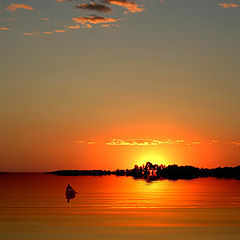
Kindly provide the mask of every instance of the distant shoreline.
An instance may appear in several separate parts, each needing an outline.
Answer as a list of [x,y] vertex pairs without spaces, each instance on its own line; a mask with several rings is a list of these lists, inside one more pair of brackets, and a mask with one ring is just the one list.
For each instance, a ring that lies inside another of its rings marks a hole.
[[183,179],[190,179],[206,177],[227,178],[232,178],[240,180],[240,166],[232,167],[220,167],[211,169],[205,168],[198,168],[191,166],[182,166],[172,165],[166,166],[162,165],[158,165],[147,162],[146,165],[140,166],[135,165],[133,169],[129,169],[123,170],[118,169],[114,171],[106,170],[59,170],[50,172],[46,172],[46,174],[52,174],[60,176],[107,176],[111,175],[122,176],[131,176],[137,179],[145,179],[151,181],[162,179],[168,179],[172,180]]

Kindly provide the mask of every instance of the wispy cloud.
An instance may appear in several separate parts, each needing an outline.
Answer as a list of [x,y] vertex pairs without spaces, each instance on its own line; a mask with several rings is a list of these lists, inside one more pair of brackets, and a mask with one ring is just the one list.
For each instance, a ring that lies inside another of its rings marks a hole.
[[10,11],[17,11],[15,10],[20,9],[31,10],[31,11],[35,9],[30,6],[25,4],[11,4],[7,6],[6,5],[6,9]]
[[202,144],[202,143],[198,141],[195,141],[191,143],[194,145],[198,145]]
[[41,32],[44,34],[49,35],[54,33],[50,31],[45,31],[47,32]]
[[240,6],[239,4],[235,3],[219,3],[217,4],[223,8],[235,8]]
[[11,30],[11,28],[7,27],[0,27],[0,30],[6,31],[7,30]]
[[124,146],[155,146],[165,144],[179,144],[184,143],[184,140],[180,139],[181,140],[175,140],[169,139],[165,140],[147,139],[129,139],[125,140],[119,139],[112,139],[111,141],[104,143],[107,145]]
[[90,16],[86,17],[82,17],[74,18],[71,19],[77,23],[85,24],[88,23],[96,24],[103,23],[117,22],[117,20],[113,18],[104,17],[98,16]]
[[75,141],[76,144],[87,144],[90,145],[98,143],[93,141],[92,141],[78,140],[80,141]]
[[[128,139],[112,138],[114,139],[102,141],[82,140],[75,141],[75,143],[80,144],[102,144],[110,146],[151,146],[170,145],[183,145],[188,146],[201,145],[204,143],[200,141],[189,141],[182,139],[159,139],[139,138],[132,138]],[[239,144],[240,146],[240,141],[235,143],[236,145]],[[214,143],[218,143],[217,141]],[[207,143],[211,144],[210,142]]]
[[240,141],[232,141],[234,142],[229,142],[232,144],[236,146],[240,146]]
[[102,24],[101,27],[106,28],[110,27],[112,25],[108,24]]
[[70,26],[66,26],[66,28],[71,29],[79,29],[80,27],[80,25],[72,25]]
[[214,139],[215,140],[212,140],[208,143],[211,144],[215,144],[219,143],[219,141]]
[[73,0],[71,0],[54,0],[57,2],[69,2]]
[[81,9],[86,10],[90,10],[100,12],[106,13],[111,12],[111,8],[102,4],[98,4],[93,2],[91,3],[85,3],[76,5],[75,7]]
[[114,5],[120,6],[124,8],[133,13],[141,12],[145,10],[144,9],[138,5],[135,1],[123,0],[101,0],[101,2]]
[[169,145],[173,145],[194,146],[210,144],[208,145],[217,144],[223,145],[221,144],[233,145],[237,147],[240,147],[240,140],[225,142],[223,140],[223,142],[216,140],[207,141],[203,142],[199,141],[194,141],[182,139],[160,139],[140,138],[132,138],[126,139],[114,138],[110,140],[101,141],[85,140],[79,140],[74,142],[77,144],[89,144],[87,145],[94,144],[102,144],[110,146],[154,146]]
[[23,32],[22,35],[27,36],[34,36],[38,34],[38,32],[36,31],[32,32]]
[[81,27],[84,28],[92,28],[92,25],[88,24],[85,24]]
[[187,146],[200,145],[203,143],[198,141],[194,141],[192,142],[186,142],[186,144]]
[[65,30],[59,29],[55,29],[54,32],[59,33],[65,33],[67,31]]
[[[70,25],[71,24],[67,25],[60,21],[54,21],[50,16],[46,16],[43,14],[38,17],[38,21],[45,21],[51,23],[57,23],[59,26],[55,26],[51,29],[48,27],[46,31],[42,30],[38,30],[38,33],[34,32],[27,32],[27,30],[23,30],[20,34],[26,36],[43,35],[58,33],[70,32],[70,30],[79,29],[87,29],[93,28],[95,24],[99,24],[100,27],[104,28],[108,28],[113,27],[113,31],[118,26],[116,23],[122,20],[120,17],[113,17],[99,16],[98,14],[85,16],[75,17],[72,18],[74,24]],[[125,8],[129,12],[135,13],[144,11],[144,9],[134,0],[100,0],[96,1],[94,0],[90,0],[84,3],[74,4],[75,8],[87,11],[95,11],[103,14],[110,13],[114,7],[118,9],[118,6]],[[25,10],[34,11],[34,5],[33,7],[28,4],[23,3],[9,3],[4,6],[7,11],[17,11],[22,9]],[[60,3],[69,2],[71,5],[72,0],[50,0]],[[0,28],[1,31],[8,30],[12,29],[4,26]]]

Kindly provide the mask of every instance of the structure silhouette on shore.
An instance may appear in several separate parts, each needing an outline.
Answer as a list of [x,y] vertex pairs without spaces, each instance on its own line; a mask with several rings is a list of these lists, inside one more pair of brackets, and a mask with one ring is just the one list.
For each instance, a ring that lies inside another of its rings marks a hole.
[[202,177],[232,178],[240,179],[240,166],[232,167],[220,167],[212,169],[202,168],[198,168],[191,166],[179,166],[175,164],[166,166],[161,164],[162,165],[152,164],[151,162],[147,162],[146,164],[141,166],[135,165],[133,169],[129,169],[123,170],[118,169],[114,171],[106,170],[61,170],[48,173],[63,176],[102,176],[106,175],[127,176],[131,176],[137,179],[145,179],[150,181],[154,180],[163,179],[169,179],[173,180],[182,179],[192,179]]

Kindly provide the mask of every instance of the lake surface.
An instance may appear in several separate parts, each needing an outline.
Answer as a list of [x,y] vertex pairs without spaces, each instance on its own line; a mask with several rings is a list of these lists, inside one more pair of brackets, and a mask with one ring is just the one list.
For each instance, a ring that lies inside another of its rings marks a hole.
[[[152,238],[157,239],[198,240],[202,239],[221,240],[232,240],[240,239],[240,181],[232,179],[201,178],[192,180],[179,180],[175,181],[161,180],[154,182],[147,182],[143,180],[135,180],[131,177],[101,176],[103,177],[85,176],[71,177],[42,174],[0,174],[0,239],[5,240],[59,240],[63,240],[124,239],[147,239]],[[65,197],[65,187],[69,182],[78,193],[68,204]]]

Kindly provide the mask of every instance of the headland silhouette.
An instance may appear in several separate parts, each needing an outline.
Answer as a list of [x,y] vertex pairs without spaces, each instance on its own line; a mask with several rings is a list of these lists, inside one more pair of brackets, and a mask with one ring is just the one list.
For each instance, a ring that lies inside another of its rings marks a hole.
[[61,176],[104,176],[108,175],[125,176],[131,176],[137,179],[145,179],[151,181],[161,179],[168,179],[172,180],[183,179],[192,179],[202,177],[230,178],[234,178],[240,180],[240,166],[232,167],[219,167],[210,169],[206,168],[199,168],[191,166],[179,166],[175,164],[166,166],[161,164],[162,165],[152,164],[151,162],[147,162],[146,164],[141,166],[135,165],[133,169],[118,169],[114,171],[106,170],[60,170],[47,173],[49,174],[53,174]]

